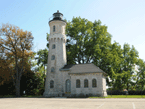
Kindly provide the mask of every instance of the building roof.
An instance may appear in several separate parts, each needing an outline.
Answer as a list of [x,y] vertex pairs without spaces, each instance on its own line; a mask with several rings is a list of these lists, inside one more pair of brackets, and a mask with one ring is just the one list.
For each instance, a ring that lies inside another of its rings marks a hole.
[[62,68],[59,70],[64,71],[69,70],[70,72],[70,74],[74,74],[83,73],[103,73],[107,74],[105,72],[98,67],[92,63],[88,63],[90,64],[74,64],[66,65]]
[[62,68],[60,69],[63,70],[71,70],[69,69],[73,66],[77,64],[68,64],[70,65],[66,65]]

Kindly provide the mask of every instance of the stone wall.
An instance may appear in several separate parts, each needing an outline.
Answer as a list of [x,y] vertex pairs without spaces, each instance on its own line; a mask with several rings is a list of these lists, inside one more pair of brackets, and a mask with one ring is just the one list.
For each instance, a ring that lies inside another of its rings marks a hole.
[[[61,71],[58,73],[62,74],[60,78],[62,78],[62,87],[61,92],[62,90],[62,95],[70,97],[73,96],[71,97],[75,96],[73,95],[78,96],[82,94],[85,95],[100,96],[107,96],[106,89],[106,80],[104,76],[102,76],[102,73],[98,73],[82,74],[69,74],[69,71]],[[67,94],[65,93],[66,91],[66,81],[67,79],[71,80],[71,94]],[[49,94],[52,94],[49,96],[58,96],[59,93],[56,92],[55,89],[56,88],[52,89],[49,92]],[[80,79],[81,84],[80,88],[76,88],[76,80],[79,79]],[[92,87],[92,79],[96,79],[97,81],[97,87]],[[84,80],[87,79],[88,79],[88,88],[84,88]],[[55,86],[56,87],[58,87],[56,83]]]
[[[102,83],[101,73],[98,73],[94,74],[96,73],[92,74],[91,73],[89,74],[79,74],[81,75],[76,74],[72,75],[74,74],[71,74],[71,93],[74,94],[80,94],[81,93],[85,95],[87,94],[91,94],[95,95],[100,94],[101,96],[102,92],[102,86],[103,88]],[[76,88],[76,80],[79,79],[80,79],[81,85],[81,87],[80,88]],[[97,87],[92,87],[92,79],[96,79],[97,81]],[[87,79],[88,79],[88,88],[84,88],[84,80]]]
[[[58,70],[61,68],[65,65],[66,65],[66,49],[65,45],[66,41],[65,30],[62,29],[65,29],[66,23],[61,21],[52,21],[48,24],[50,25],[50,29],[49,44],[49,49],[48,60],[47,65],[48,63],[47,70],[46,78],[45,89],[44,96],[48,96],[55,95],[57,96],[58,94],[61,95],[63,91],[63,85],[62,80],[63,76],[61,72]],[[53,80],[54,82],[54,88],[50,88],[50,81]],[[51,60],[52,55],[56,56],[54,60]],[[51,68],[54,67],[55,69],[55,71],[53,72],[51,72]],[[52,45],[55,44],[55,49],[52,49]],[[53,32],[53,26],[55,26],[55,32]]]
[[[66,80],[69,79],[71,80],[71,94],[74,95],[74,94],[77,95],[82,94],[87,95],[85,94],[90,95],[88,94],[96,95],[105,96],[107,95],[103,93],[105,92],[106,92],[106,82],[105,78],[102,78],[102,73],[98,73],[82,74],[69,74],[68,75],[69,71],[61,71],[61,72],[63,75],[62,82],[63,80],[62,84],[63,82],[63,93],[67,92],[66,91],[65,87],[66,89],[65,83],[66,85]],[[79,79],[80,79],[81,84],[80,88],[76,88],[76,80]],[[92,79],[96,79],[97,81],[97,87],[92,87]],[[84,88],[84,79],[88,79],[88,88]],[[104,89],[104,92],[103,91]]]

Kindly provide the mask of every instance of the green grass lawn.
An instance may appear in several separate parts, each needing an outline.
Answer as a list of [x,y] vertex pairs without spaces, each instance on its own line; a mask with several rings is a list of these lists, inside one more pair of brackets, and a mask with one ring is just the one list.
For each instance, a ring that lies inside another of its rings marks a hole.
[[91,98],[145,98],[145,95],[126,95],[128,96],[124,95],[111,95],[113,96],[109,95],[106,97],[88,97]]

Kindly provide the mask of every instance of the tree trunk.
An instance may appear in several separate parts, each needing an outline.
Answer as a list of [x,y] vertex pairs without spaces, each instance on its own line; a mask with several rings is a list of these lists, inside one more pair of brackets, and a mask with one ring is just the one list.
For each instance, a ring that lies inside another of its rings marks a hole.
[[16,91],[16,97],[20,97],[20,82],[17,77],[16,82],[16,87],[15,85]]
[[127,83],[127,92],[129,88],[129,86],[128,81]]

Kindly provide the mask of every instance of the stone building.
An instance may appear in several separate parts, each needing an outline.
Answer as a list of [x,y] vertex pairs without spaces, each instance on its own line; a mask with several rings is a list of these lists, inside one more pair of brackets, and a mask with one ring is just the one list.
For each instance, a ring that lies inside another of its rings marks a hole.
[[53,19],[49,21],[50,30],[49,43],[49,50],[47,71],[45,85],[45,91],[43,95],[43,96],[47,97],[60,96],[71,96],[76,95],[76,96],[81,94],[88,95],[90,94],[93,95],[107,96],[106,89],[106,73],[103,71],[98,67],[91,63],[85,64],[83,64],[67,65],[66,48],[66,40],[65,29],[66,23],[63,19],[63,14],[58,11],[57,12],[53,14]]

